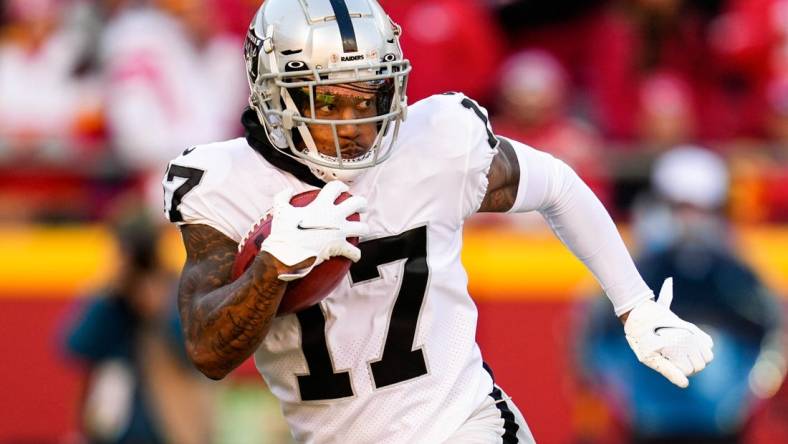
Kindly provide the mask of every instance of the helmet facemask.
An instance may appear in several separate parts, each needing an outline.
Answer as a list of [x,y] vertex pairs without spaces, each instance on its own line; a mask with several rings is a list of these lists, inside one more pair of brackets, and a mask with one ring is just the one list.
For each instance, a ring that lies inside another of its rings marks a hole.
[[[272,72],[260,73],[252,84],[250,101],[275,148],[307,165],[317,177],[327,181],[335,179],[350,181],[363,170],[379,164],[389,157],[401,123],[406,114],[406,87],[410,66],[408,60],[398,60],[394,54],[386,54],[378,63],[365,60],[351,62],[339,61],[340,57],[331,57],[337,61],[326,68],[311,67],[305,62],[290,60],[280,71],[274,51],[259,56],[267,58]],[[357,140],[351,140],[342,136],[349,126],[357,126],[358,132],[367,134]],[[374,135],[369,141],[369,128],[374,129]],[[335,107],[341,112],[332,112],[331,107]]]

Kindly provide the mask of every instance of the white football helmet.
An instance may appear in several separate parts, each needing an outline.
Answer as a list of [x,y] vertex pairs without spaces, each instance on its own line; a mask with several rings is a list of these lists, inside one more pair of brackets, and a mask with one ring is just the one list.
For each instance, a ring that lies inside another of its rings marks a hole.
[[[403,57],[399,41],[400,27],[393,22],[375,0],[266,0],[253,19],[244,45],[247,73],[251,91],[250,102],[274,147],[308,166],[316,176],[326,181],[335,180],[350,181],[364,169],[379,164],[389,157],[401,122],[405,118],[407,109],[406,88],[410,64]],[[374,94],[376,107],[373,116],[349,120],[322,118],[314,112],[317,88],[340,84],[360,94]],[[372,145],[362,153],[351,157],[341,152],[337,126],[377,124],[377,134]],[[336,156],[330,156],[319,152],[307,125],[326,125],[333,134]]]

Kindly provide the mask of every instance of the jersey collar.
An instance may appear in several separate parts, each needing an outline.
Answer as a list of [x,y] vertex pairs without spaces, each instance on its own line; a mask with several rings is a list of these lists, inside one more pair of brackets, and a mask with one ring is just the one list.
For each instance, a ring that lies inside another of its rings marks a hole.
[[245,137],[248,143],[254,150],[260,154],[272,165],[279,169],[289,173],[301,181],[310,185],[321,188],[326,184],[312,174],[308,167],[283,153],[271,145],[255,111],[248,106],[244,111],[241,118],[241,122],[245,129]]

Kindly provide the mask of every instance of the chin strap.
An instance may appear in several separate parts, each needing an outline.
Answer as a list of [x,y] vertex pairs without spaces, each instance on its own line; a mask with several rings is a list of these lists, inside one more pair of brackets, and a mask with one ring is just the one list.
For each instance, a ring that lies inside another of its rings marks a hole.
[[267,161],[278,169],[288,172],[301,181],[310,185],[321,188],[326,184],[313,174],[309,167],[282,153],[279,150],[272,146],[258,117],[255,111],[248,106],[244,111],[241,118],[241,122],[245,129],[245,136],[247,143]]

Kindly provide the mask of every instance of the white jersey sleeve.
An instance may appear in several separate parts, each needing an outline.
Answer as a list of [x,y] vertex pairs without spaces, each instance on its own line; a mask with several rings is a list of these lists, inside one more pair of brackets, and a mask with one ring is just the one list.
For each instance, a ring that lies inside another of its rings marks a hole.
[[162,182],[164,190],[164,211],[170,222],[180,225],[187,224],[204,224],[212,227],[232,238],[232,228],[221,222],[221,215],[217,213],[217,208],[221,206],[210,200],[216,195],[215,190],[222,188],[231,168],[230,157],[220,150],[203,146],[187,148],[179,157],[170,162]]
[[199,224],[210,226],[237,242],[241,241],[248,231],[271,207],[274,193],[288,186],[302,192],[306,186],[274,169],[248,145],[245,139],[240,138],[227,141],[197,146],[188,149],[170,163],[163,179],[165,216],[176,225]]
[[488,186],[488,175],[493,159],[498,152],[497,147],[498,141],[491,128],[487,111],[470,98],[462,96],[460,103],[465,111],[465,119],[463,123],[468,129],[469,133],[467,139],[469,143],[466,159],[466,172],[463,185],[461,188],[463,193],[461,206],[463,218],[467,218],[478,211],[486,194]]
[[491,129],[487,111],[473,100],[460,93],[449,93],[441,95],[433,96],[419,103],[421,112],[430,114],[429,126],[420,131],[421,144],[429,143],[428,149],[434,153],[434,159],[427,155],[422,157],[422,161],[432,161],[434,170],[441,173],[442,183],[438,184],[444,191],[459,193],[459,218],[463,220],[478,211],[488,188],[488,173],[494,157],[497,153],[497,139]]

